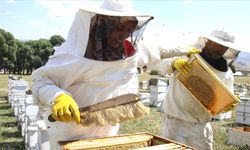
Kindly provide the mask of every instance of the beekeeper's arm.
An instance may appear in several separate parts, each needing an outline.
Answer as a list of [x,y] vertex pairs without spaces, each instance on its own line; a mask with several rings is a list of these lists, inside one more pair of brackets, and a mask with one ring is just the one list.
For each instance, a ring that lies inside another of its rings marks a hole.
[[[234,79],[233,72],[230,70],[229,69],[225,75],[225,77],[228,79],[224,81],[225,84],[229,90],[233,93],[234,91],[234,85],[233,87]],[[233,104],[224,109],[223,112],[227,112],[230,111],[236,107],[239,103],[234,103],[236,104]],[[236,95],[239,100],[240,100],[240,96]]]
[[[160,48],[153,47],[143,41],[142,40],[139,44],[138,49],[139,47],[139,58],[138,65],[139,67],[147,65],[146,66],[151,70],[158,70],[165,74],[168,73],[168,74],[173,73],[173,72],[175,69],[184,71],[189,69],[189,65],[188,65],[187,61],[183,61],[185,60],[175,56],[184,56],[199,53],[202,51],[200,50],[195,48],[189,47],[191,48],[181,48],[176,46],[174,47],[169,47],[164,49]],[[162,54],[164,50],[164,57]],[[180,60],[182,60],[182,63],[180,63]],[[176,63],[178,65],[173,65]]]
[[[68,59],[62,57],[61,62],[57,60],[60,59],[60,55],[59,57],[50,59],[46,65],[46,66],[42,67],[38,69],[32,74],[31,78],[33,79],[33,83],[31,87],[33,92],[33,95],[36,101],[39,105],[47,108],[51,108],[53,118],[58,121],[62,121],[66,122],[70,121],[74,121],[77,123],[81,122],[80,121],[80,114],[78,110],[78,106],[76,102],[74,100],[71,94],[62,88],[62,87],[66,87],[71,84],[72,79],[78,75],[76,73],[75,76],[71,76],[73,71],[79,69],[77,65],[74,67],[72,67],[72,62],[68,61],[64,61],[64,59]],[[56,65],[56,63],[60,63],[62,62],[67,62],[64,64]],[[70,65],[71,67],[68,66]]]
[[189,56],[193,54],[196,54],[201,52],[201,50],[196,48],[192,46],[187,47],[175,46],[170,47],[166,48],[165,46],[165,48],[161,46],[159,46],[159,48],[161,59],[169,58],[179,56]]

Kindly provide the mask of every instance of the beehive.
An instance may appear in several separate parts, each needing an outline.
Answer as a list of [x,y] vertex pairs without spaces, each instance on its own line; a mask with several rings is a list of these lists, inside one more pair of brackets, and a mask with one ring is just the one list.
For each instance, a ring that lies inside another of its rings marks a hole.
[[238,103],[240,101],[239,100],[224,84],[214,73],[203,61],[200,57],[199,55],[194,55],[189,61],[192,67],[191,71],[186,74],[177,73],[176,77],[179,79],[184,86],[195,98],[212,116],[216,115],[226,108],[228,106],[229,106],[234,103]]
[[183,149],[190,150],[195,149],[190,147],[158,136],[153,135],[149,133],[138,133],[136,134],[130,134],[115,136],[108,137],[102,138],[88,139],[73,141],[69,141],[59,142],[61,146],[61,149],[66,150],[83,150],[81,149],[88,150],[126,150],[130,149],[139,150],[148,150],[146,149],[154,150],[165,149],[163,150],[179,149]]
[[250,139],[250,127],[236,127],[232,128],[228,128],[228,143],[230,144],[243,146],[241,145],[249,145]]
[[236,111],[236,122],[239,123],[243,124],[250,125],[250,98],[248,97],[241,97],[241,102],[240,102],[238,106],[237,104]]

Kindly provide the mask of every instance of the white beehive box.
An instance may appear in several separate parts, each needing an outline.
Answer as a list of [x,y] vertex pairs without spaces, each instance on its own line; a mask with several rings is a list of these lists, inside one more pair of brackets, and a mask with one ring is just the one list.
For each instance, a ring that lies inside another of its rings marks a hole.
[[248,124],[250,124],[250,98],[245,97],[241,97],[241,102],[237,105],[236,110],[237,113],[236,120],[237,123]]
[[152,93],[154,92],[150,93],[150,99],[153,101],[160,101],[164,100],[165,96],[166,96],[166,92],[162,93],[163,92],[157,93]]
[[144,105],[151,105],[150,97],[150,93],[139,93],[141,100]]
[[237,117],[236,122],[238,123],[250,125],[250,113],[237,112]]
[[156,86],[152,85],[150,85],[150,92],[157,93],[162,92],[166,93],[167,88],[168,84],[168,81],[167,81],[163,79],[158,79]]
[[250,98],[246,97],[241,97],[241,101],[237,106],[237,112],[249,112],[250,114]]
[[212,117],[212,118],[220,120],[228,119],[232,118],[232,111],[229,111],[224,113],[220,113],[217,115]]
[[229,128],[228,131],[228,143],[230,144],[242,146],[240,145],[249,145],[250,141],[250,128],[248,127],[238,127],[234,128]]
[[150,101],[151,105],[155,106],[156,107],[160,107],[160,106],[164,99],[166,95],[166,93],[157,93],[159,94],[155,93],[151,93],[150,96]]
[[156,86],[152,85],[150,87],[150,101],[152,105],[156,107],[160,107],[161,103],[162,103],[166,95],[168,84],[168,82],[166,80],[162,79],[158,79]]

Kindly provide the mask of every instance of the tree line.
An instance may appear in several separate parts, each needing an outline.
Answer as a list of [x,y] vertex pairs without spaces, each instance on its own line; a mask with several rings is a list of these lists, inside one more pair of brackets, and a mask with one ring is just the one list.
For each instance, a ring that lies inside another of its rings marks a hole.
[[34,70],[44,65],[47,61],[50,55],[51,55],[55,52],[54,51],[53,47],[61,45],[65,40],[64,39],[64,38],[59,35],[54,35],[50,37],[50,39],[29,40],[25,41],[19,40],[14,38],[14,37],[11,33],[4,30],[0,28],[0,70],[4,72],[4,73],[17,74],[31,74],[33,70]]

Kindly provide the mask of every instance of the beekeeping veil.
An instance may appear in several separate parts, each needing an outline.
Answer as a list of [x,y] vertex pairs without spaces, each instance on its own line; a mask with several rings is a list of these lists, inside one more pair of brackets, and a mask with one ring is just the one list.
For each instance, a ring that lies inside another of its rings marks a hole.
[[[141,14],[137,13],[132,6],[129,0],[124,1],[114,0],[104,0],[100,5],[96,5],[90,4],[82,6],[76,15],[68,36],[68,37],[63,45],[55,49],[55,54],[66,53],[76,56],[81,57],[86,57],[92,59],[105,61],[109,61],[122,59],[130,56],[137,52],[137,43],[141,38],[145,28],[147,24],[153,17],[149,15]],[[132,29],[129,35],[126,35],[126,39],[123,38],[118,47],[114,48],[107,45],[107,37],[115,30],[123,30],[127,25],[131,25]]]
[[232,66],[235,61],[237,58],[239,54],[242,50],[239,45],[238,46],[235,42],[235,37],[227,32],[226,32],[222,30],[214,30],[209,33],[210,34],[205,34],[199,37],[198,39],[198,43],[202,46],[204,47],[205,45],[205,40],[208,39],[219,44],[224,46],[228,48],[228,50],[224,53],[222,57],[227,61],[228,66],[232,69]]

